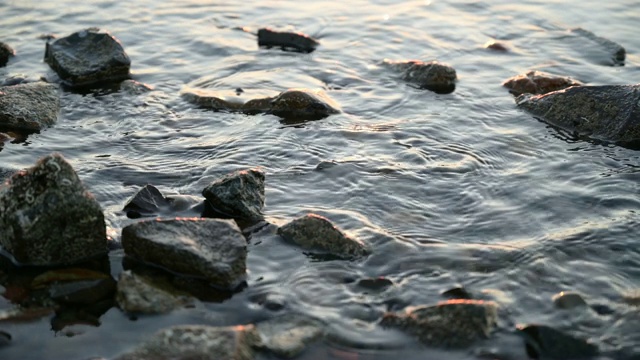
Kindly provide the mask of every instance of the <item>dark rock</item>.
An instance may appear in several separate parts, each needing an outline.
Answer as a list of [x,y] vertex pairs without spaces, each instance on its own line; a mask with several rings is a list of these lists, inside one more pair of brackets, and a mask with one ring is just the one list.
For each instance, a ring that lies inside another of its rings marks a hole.
[[72,264],[107,253],[106,227],[103,213],[99,204],[85,188],[71,166],[60,154],[55,153],[41,159],[30,169],[16,173],[0,189],[0,243],[19,263],[46,266],[60,264]]
[[122,244],[126,254],[144,262],[165,268],[174,272],[206,279],[216,286],[223,288],[234,288],[244,281],[246,270],[246,260],[247,252],[246,241],[236,224],[231,220],[209,219],[184,219],[178,218],[174,220],[158,220],[138,222],[125,227],[122,232]]
[[[188,89],[181,94],[182,98],[187,101],[202,108],[218,111],[237,112],[241,112],[245,109],[243,107],[246,102],[243,98],[235,98],[227,97],[225,92],[197,89]],[[268,108],[268,101],[262,110],[257,112],[265,112]],[[268,99],[270,102],[271,98]]]
[[471,299],[474,297],[463,287],[455,287],[453,288],[445,291],[441,293],[442,296],[451,299]]
[[2,42],[0,42],[0,67],[3,67],[7,65],[9,58],[15,56],[15,51],[8,45]]
[[574,86],[580,86],[583,84],[568,77],[556,76],[548,73],[537,71],[530,71],[525,74],[518,75],[509,79],[502,83],[503,86],[509,89],[509,92],[516,96],[527,93],[530,94],[544,94]]
[[286,358],[294,358],[303,352],[308,345],[321,339],[324,335],[324,324],[318,320],[302,314],[286,314],[259,323],[255,326],[258,332],[261,340],[261,347],[267,349],[279,357]]
[[116,289],[116,281],[109,277],[104,279],[76,281],[70,282],[56,283],[49,288],[50,297],[56,302],[68,304],[77,304],[88,305],[96,303],[104,299],[112,297]]
[[415,85],[422,89],[430,90],[442,94],[452,93],[455,89],[455,83],[457,79],[456,71],[450,66],[436,61],[424,62],[418,60],[398,61],[384,60],[382,64],[401,74],[403,80]]
[[110,279],[111,275],[106,273],[82,268],[67,268],[63,269],[59,269],[47,271],[36,276],[31,282],[31,288],[44,288],[49,286],[54,283],[63,282],[86,281],[97,280]]
[[8,346],[11,344],[12,336],[7,332],[0,330],[0,348]]
[[367,278],[358,280],[357,285],[362,288],[369,290],[376,291],[381,291],[393,285],[392,281],[384,277],[378,277],[376,278]]
[[3,87],[0,88],[0,128],[33,131],[38,131],[55,123],[60,107],[57,86],[42,82],[35,82]]
[[262,210],[265,199],[265,175],[260,169],[250,169],[249,170],[237,171],[216,180],[205,188],[202,193],[212,207],[217,211],[229,217],[243,220],[256,221],[263,219]]
[[298,122],[323,119],[331,115],[341,113],[337,104],[322,92],[318,91],[311,91],[303,89],[291,89],[281,93],[271,101],[269,109],[267,113],[276,115],[288,122]]
[[609,306],[604,304],[595,304],[590,306],[592,310],[596,312],[599,315],[605,316],[613,314],[616,311]]
[[135,194],[127,203],[123,209],[129,218],[153,217],[169,215],[173,217],[182,212],[193,210],[191,215],[202,212],[201,205],[201,200],[194,197],[177,195],[178,196],[164,196],[154,185],[146,185]]
[[195,300],[187,294],[177,291],[166,284],[161,284],[149,278],[137,275],[130,271],[124,271],[120,275],[117,287],[117,291],[116,300],[119,306],[123,311],[131,313],[158,314],[167,313],[175,309],[191,305]]
[[341,230],[337,228],[327,219],[321,216],[314,214],[308,214],[292,221],[283,226],[278,229],[278,234],[286,240],[294,243],[300,246],[304,249],[315,252],[326,253],[339,258],[348,259],[356,257],[367,256],[370,252],[363,243],[344,234]]
[[302,33],[286,32],[279,32],[266,28],[259,29],[257,34],[259,46],[270,47],[279,47],[285,50],[289,50],[307,53],[313,52],[319,44],[318,41]]
[[107,32],[103,32],[95,28],[90,28],[59,39],[52,43],[47,43],[45,54],[45,60],[67,85],[74,86],[85,86],[103,82],[128,79],[131,61],[118,40]]
[[451,300],[430,306],[424,305],[407,309],[404,313],[388,313],[382,318],[381,325],[389,327],[399,328],[418,337],[420,341],[430,346],[449,348],[460,348],[467,347],[477,340],[488,338],[497,321],[497,305],[493,302],[489,302],[478,300]]
[[554,295],[552,299],[555,306],[561,309],[567,309],[579,307],[586,307],[587,304],[582,295],[576,292],[561,292],[555,295]]
[[572,33],[589,40],[598,47],[594,49],[582,46],[581,50],[586,53],[593,52],[600,52],[604,51],[609,58],[602,62],[603,65],[624,65],[626,50],[620,45],[612,41],[602,37],[600,37],[589,31],[581,28],[576,28],[571,30]]
[[597,355],[599,351],[596,345],[590,343],[582,339],[579,339],[560,331],[544,325],[527,325],[518,327],[519,332],[524,339],[527,353],[532,359],[552,359],[556,360],[587,359]]
[[484,48],[496,51],[503,52],[507,52],[508,50],[508,48],[503,44],[499,42],[493,41],[488,41],[488,42],[484,44]]

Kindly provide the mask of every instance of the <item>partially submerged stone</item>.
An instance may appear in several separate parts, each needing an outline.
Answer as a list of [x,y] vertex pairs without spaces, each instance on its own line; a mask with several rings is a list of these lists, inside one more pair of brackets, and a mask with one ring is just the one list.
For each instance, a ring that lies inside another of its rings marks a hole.
[[86,305],[90,305],[98,302],[103,299],[112,298],[116,288],[116,282],[110,277],[101,279],[63,282],[53,284],[49,289],[49,295],[54,301],[65,304]]
[[487,49],[488,49],[501,52],[506,52],[509,50],[508,49],[503,43],[492,40],[491,40],[487,42],[486,42],[483,47]]
[[213,285],[218,287],[232,289],[238,286],[245,279],[247,248],[245,239],[236,224],[231,220],[192,218],[177,218],[168,220],[152,220],[135,223],[127,226],[122,230],[122,244],[126,254],[143,262],[158,266],[177,273],[206,279]]
[[318,41],[305,34],[293,32],[280,32],[272,30],[268,28],[263,28],[258,30],[257,36],[258,38],[258,45],[266,47],[279,47],[284,50],[299,51],[297,52],[309,53],[315,50],[319,43]]
[[576,292],[567,291],[563,291],[553,296],[552,300],[555,306],[561,309],[567,309],[581,307],[586,307],[587,304],[582,295]]
[[41,159],[31,168],[14,174],[0,189],[0,243],[19,263],[44,266],[75,263],[107,253],[106,229],[103,212],[99,204],[85,188],[69,163],[59,154],[54,153]]
[[335,226],[326,218],[315,214],[309,214],[298,218],[286,224],[278,229],[278,234],[286,240],[294,243],[309,251],[325,254],[345,259],[355,258],[365,256],[370,253],[369,249],[361,242],[348,236]]
[[2,87],[0,89],[0,128],[31,131],[38,131],[55,123],[57,118],[60,107],[57,86],[43,82],[34,82]]
[[131,313],[158,314],[167,313],[173,310],[187,306],[193,303],[194,299],[189,295],[170,288],[164,284],[160,284],[153,280],[144,276],[140,276],[130,271],[123,271],[120,275],[117,287],[116,300],[119,306],[123,311]]
[[47,44],[45,54],[45,60],[64,82],[71,86],[85,86],[103,82],[116,81],[127,79],[129,75],[131,61],[118,40],[110,34],[95,28],[90,28],[75,33]]
[[400,61],[393,61],[386,59],[383,62],[384,65],[401,74],[402,79],[423,89],[427,89],[439,93],[446,94],[454,91],[457,78],[456,72],[454,68],[448,65],[436,61],[424,62],[418,60]]
[[14,56],[15,55],[15,51],[7,44],[6,43],[0,42],[0,67],[5,67],[8,62],[9,58]]
[[598,355],[599,351],[597,346],[583,339],[577,338],[548,326],[531,324],[517,327],[519,334],[523,337],[527,354],[534,359],[564,359],[568,360],[575,359],[589,359]]
[[314,318],[300,314],[287,314],[261,322],[256,325],[261,341],[261,347],[270,351],[280,357],[287,358],[294,358],[303,352],[309,344],[319,340],[324,336],[324,324],[320,321]]
[[525,74],[521,74],[508,79],[502,83],[503,86],[509,89],[509,92],[516,96],[527,93],[530,94],[544,94],[555,91],[564,89],[573,86],[582,86],[581,82],[574,80],[569,77],[558,76],[536,70],[530,71]]
[[319,120],[340,112],[338,105],[321,91],[312,91],[304,89],[290,89],[281,93],[271,101],[269,110],[266,112],[283,118],[285,120],[294,122],[298,121]]
[[142,188],[131,198],[127,202],[123,209],[129,218],[154,217],[161,215],[172,215],[173,218],[178,214],[186,211],[193,210],[192,212],[202,212],[199,208],[202,202],[198,198],[186,195],[164,196],[155,186],[147,184]]
[[590,31],[580,28],[571,29],[571,33],[575,34],[590,41],[595,45],[595,49],[592,47],[583,47],[580,49],[586,53],[594,52],[604,52],[606,57],[609,57],[603,61],[603,65],[624,65],[626,54],[625,48],[613,41],[596,35]]
[[216,211],[226,216],[242,220],[257,221],[263,219],[262,210],[265,200],[265,175],[260,169],[250,169],[248,170],[238,171],[234,172],[214,181],[203,190],[202,194]]

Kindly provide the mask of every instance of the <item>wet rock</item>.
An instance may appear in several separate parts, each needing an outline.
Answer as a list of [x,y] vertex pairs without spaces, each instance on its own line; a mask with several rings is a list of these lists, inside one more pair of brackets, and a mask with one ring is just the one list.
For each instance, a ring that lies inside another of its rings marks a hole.
[[256,325],[261,341],[261,347],[267,349],[279,357],[288,358],[294,358],[303,352],[308,345],[321,339],[324,335],[324,324],[318,320],[301,314],[287,314],[261,322]]
[[8,45],[6,43],[0,42],[0,67],[3,67],[7,65],[9,58],[15,56],[15,51]]
[[595,50],[589,47],[582,47],[582,50],[587,53],[592,52],[600,52],[604,51],[608,57],[602,64],[605,65],[624,65],[626,54],[626,50],[620,45],[610,40],[596,35],[590,31],[580,28],[571,29],[571,33],[587,39],[596,46]]
[[130,60],[119,41],[107,32],[103,32],[95,28],[90,28],[59,39],[52,43],[46,43],[45,60],[66,84],[72,86],[85,86],[103,82],[123,80],[129,78]]
[[208,280],[213,285],[223,288],[234,288],[244,281],[246,270],[246,260],[247,252],[246,241],[236,224],[232,220],[206,219],[195,218],[191,219],[178,218],[171,220],[156,220],[140,222],[126,226],[122,232],[122,244],[126,254],[144,262],[165,268],[171,271]]
[[488,338],[497,321],[497,307],[496,303],[477,300],[450,300],[436,305],[415,307],[407,309],[404,313],[389,313],[384,316],[381,322],[383,326],[398,328],[416,336],[424,343],[430,346],[449,348],[461,348],[466,347],[478,340]]
[[150,279],[143,276],[139,276],[130,271],[124,271],[120,275],[117,287],[117,291],[116,300],[119,306],[123,311],[131,313],[158,314],[167,313],[175,309],[191,305],[195,300],[186,294],[173,290],[169,286],[160,284]]
[[43,288],[57,282],[66,282],[90,280],[101,280],[110,278],[110,275],[105,273],[81,268],[67,268],[65,269],[60,269],[48,271],[38,275],[31,281],[31,288],[37,289],[38,288]]
[[503,52],[507,52],[508,50],[508,48],[503,44],[499,42],[493,41],[491,40],[484,44],[484,48],[496,51]]
[[347,259],[365,256],[370,252],[363,243],[346,235],[326,218],[315,214],[309,214],[298,218],[286,224],[278,229],[278,234],[286,240],[294,243],[300,246],[304,249],[316,252],[326,253],[335,257]]
[[55,301],[61,303],[87,305],[96,303],[102,300],[113,296],[116,289],[116,282],[111,277],[103,279],[76,281],[70,282],[56,283],[49,288],[49,296]]
[[0,83],[0,87],[10,86],[41,81],[47,82],[40,78],[36,79],[24,74],[14,74],[7,77]]
[[42,82],[36,82],[4,87],[0,88],[0,128],[33,131],[38,131],[55,123],[60,109],[58,91],[55,85]]
[[279,47],[283,50],[288,50],[309,53],[314,51],[319,44],[319,42],[305,34],[292,32],[280,32],[272,30],[268,28],[262,28],[264,29],[259,29],[257,34],[259,46],[270,47]]
[[[183,92],[181,96],[185,100],[193,104],[203,108],[218,111],[238,112],[242,112],[245,102],[239,99],[229,99],[225,98],[224,94],[219,94],[218,92],[196,89],[190,89]],[[267,105],[259,112],[263,112],[268,109],[268,105]]]
[[61,264],[72,264],[107,253],[106,227],[103,213],[99,204],[85,188],[71,166],[60,154],[55,153],[41,159],[30,169],[16,173],[7,181],[4,187],[0,187],[0,243],[19,263],[45,266]]
[[266,112],[278,116],[289,122],[294,122],[314,120],[319,120],[340,112],[338,105],[321,91],[313,91],[302,89],[290,89],[281,93],[271,101],[269,110]]
[[556,360],[587,359],[597,355],[599,353],[597,346],[582,339],[579,339],[560,331],[544,325],[526,325],[518,327],[519,334],[524,338],[527,354],[534,359],[552,359]]
[[598,314],[599,315],[605,316],[613,314],[615,310],[609,306],[604,304],[594,304],[590,306],[592,310]]
[[517,106],[529,112],[538,118],[553,125],[582,136],[588,136],[595,139],[622,143],[633,142],[640,140],[640,85],[613,85],[611,86],[586,86],[572,87],[543,95],[522,95],[516,98]]
[[530,71],[525,74],[518,75],[506,80],[502,85],[507,88],[508,88],[510,93],[517,96],[525,93],[532,94],[544,94],[574,86],[581,86],[581,83],[568,77],[562,77],[539,71]]
[[382,291],[393,285],[393,281],[384,277],[378,277],[376,278],[367,278],[358,280],[357,285],[362,288],[369,290],[376,291]]
[[10,345],[11,344],[12,336],[7,332],[0,330],[0,348],[2,348]]
[[385,59],[382,64],[401,74],[403,80],[418,86],[419,88],[426,89],[443,94],[452,93],[455,89],[455,83],[457,79],[456,71],[450,66],[436,61],[424,62],[418,60],[400,61],[393,61]]
[[122,210],[126,212],[127,217],[134,219],[144,217],[154,217],[164,215],[170,215],[174,216],[182,212],[193,210],[192,213],[202,213],[202,203],[201,199],[185,195],[165,196],[153,185],[146,185],[135,194],[127,203]]
[[229,217],[243,220],[256,221],[263,219],[262,210],[265,199],[265,175],[260,169],[250,169],[249,170],[237,171],[216,180],[205,188],[202,193],[212,207],[217,211]]
[[153,337],[130,352],[117,357],[116,360],[161,360],[165,359],[180,360],[211,359],[240,360],[254,360],[253,348],[260,340],[254,325],[249,325],[230,327],[217,327],[193,325],[184,325],[167,328],[159,331]]
[[120,83],[120,91],[123,91],[131,95],[140,95],[148,92],[153,90],[153,87],[143,83],[133,80],[125,80]]
[[460,287],[455,287],[445,291],[441,293],[442,296],[451,299],[472,299],[473,297],[464,287],[458,286]]
[[587,304],[582,295],[576,292],[561,292],[554,295],[552,299],[555,306],[561,309],[567,309],[579,307],[586,307]]

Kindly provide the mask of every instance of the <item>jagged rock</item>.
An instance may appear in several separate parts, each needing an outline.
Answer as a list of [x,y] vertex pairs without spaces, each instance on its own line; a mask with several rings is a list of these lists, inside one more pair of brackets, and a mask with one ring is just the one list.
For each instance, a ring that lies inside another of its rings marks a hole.
[[252,347],[259,343],[259,336],[254,326],[250,325],[227,327],[216,327],[197,325],[184,325],[167,328],[159,331],[153,337],[130,352],[117,357],[116,360],[196,360],[214,359],[237,360],[254,360],[254,352]]
[[263,28],[258,30],[257,34],[259,46],[270,47],[279,47],[283,50],[288,50],[309,53],[314,51],[319,44],[318,41],[305,34],[292,32],[280,32],[272,30],[268,28]]
[[[571,29],[571,33],[588,40],[596,46],[582,46],[581,49],[585,54],[592,54],[589,56],[597,59],[602,57],[601,64],[606,65],[624,65],[626,54],[626,50],[620,45],[610,40],[596,35],[590,31],[580,28]],[[604,51],[604,55],[600,54]]]
[[77,281],[57,283],[52,285],[49,289],[49,294],[52,299],[60,303],[71,304],[90,305],[111,297],[115,293],[116,287],[116,282],[110,277],[102,279]]
[[527,93],[530,94],[544,94],[574,86],[580,86],[583,84],[568,77],[562,77],[539,71],[530,71],[525,74],[521,74],[508,79],[502,83],[503,86],[509,89],[509,92],[516,96]]
[[116,300],[119,306],[123,311],[133,313],[156,314],[160,314],[169,312],[175,309],[191,305],[195,301],[192,297],[184,293],[179,292],[165,284],[160,284],[146,277],[137,275],[130,271],[125,271],[120,274],[117,289]]
[[202,194],[216,211],[232,218],[250,221],[257,221],[263,219],[262,210],[265,199],[265,175],[260,169],[250,169],[248,170],[238,171],[234,172],[214,181],[203,190]]
[[587,304],[582,295],[576,292],[565,292],[563,291],[553,296],[552,300],[555,306],[562,309],[567,309],[579,307],[586,307]]
[[6,43],[0,42],[0,67],[5,67],[8,62],[9,58],[14,56],[15,55],[15,51],[8,45]]
[[423,89],[427,89],[439,93],[446,94],[454,91],[457,78],[456,72],[454,68],[446,64],[440,63],[436,61],[424,62],[418,60],[400,61],[393,61],[385,59],[382,64],[401,74],[402,79]]
[[526,325],[518,327],[519,333],[524,339],[527,353],[531,358],[536,359],[571,360],[588,359],[598,355],[599,351],[597,346],[582,339],[579,339],[560,331],[544,325]]
[[261,339],[261,347],[267,349],[280,357],[289,358],[294,358],[303,352],[308,345],[321,339],[324,335],[324,327],[323,323],[316,319],[300,314],[287,314],[258,323],[256,327]]
[[294,243],[300,246],[304,249],[316,252],[325,253],[340,258],[351,258],[365,256],[370,252],[366,246],[361,242],[346,235],[339,229],[334,226],[329,220],[321,216],[314,214],[309,214],[298,218],[286,224],[278,229],[278,234],[286,240]]
[[52,43],[47,43],[45,54],[45,60],[67,85],[76,86],[85,86],[103,82],[128,79],[131,61],[118,40],[107,32],[103,32],[96,28],[89,28],[59,39]]
[[172,217],[179,213],[190,210],[202,212],[199,208],[203,201],[194,197],[178,195],[176,196],[164,196],[154,185],[146,185],[135,194],[127,203],[123,209],[129,218],[154,217],[161,215],[173,215]]
[[224,288],[234,288],[244,281],[246,270],[246,260],[247,252],[246,241],[236,224],[232,220],[185,218],[176,219],[143,221],[126,226],[122,232],[122,244],[126,254],[141,261],[165,268],[171,271],[208,280],[213,285]]
[[288,121],[294,122],[298,121],[319,120],[340,112],[338,105],[321,91],[311,91],[303,89],[291,89],[283,92],[273,99],[270,103],[270,107],[267,113],[276,115]]
[[517,106],[529,112],[538,118],[544,121],[568,131],[600,140],[625,143],[640,140],[640,84],[634,85],[586,86],[573,87],[541,95],[522,95],[516,98]]
[[35,82],[3,87],[0,88],[0,128],[33,131],[38,131],[55,123],[60,109],[57,86],[43,82]]
[[41,159],[30,169],[16,173],[0,189],[0,243],[18,262],[33,265],[43,265],[72,264],[107,253],[107,242],[104,216],[99,204],[85,188],[71,166],[60,154],[55,153]]
[[478,340],[488,338],[497,321],[497,306],[494,302],[478,300],[450,300],[429,306],[425,305],[406,309],[405,313],[389,313],[384,316],[381,322],[383,326],[398,328],[416,336],[424,343],[430,346],[449,348],[461,348],[466,347]]

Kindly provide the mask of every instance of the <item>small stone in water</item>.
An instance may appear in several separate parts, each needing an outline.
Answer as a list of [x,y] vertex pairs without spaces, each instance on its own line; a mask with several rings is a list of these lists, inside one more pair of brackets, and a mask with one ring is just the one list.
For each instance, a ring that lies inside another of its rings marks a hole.
[[0,330],[0,348],[10,345],[12,338],[12,336],[7,332]]
[[376,278],[372,278],[360,279],[358,282],[358,286],[366,289],[371,290],[377,291],[386,289],[388,287],[393,285],[392,281],[384,277],[378,277]]
[[290,50],[308,53],[312,52],[320,44],[316,40],[302,33],[284,32],[279,32],[266,28],[258,30],[257,37],[258,35],[258,45],[268,47],[280,47],[284,50]]
[[587,304],[586,302],[580,294],[576,292],[561,292],[555,295],[554,295],[552,299],[555,306],[562,309],[567,309],[586,306]]
[[442,296],[451,299],[471,299],[473,298],[471,294],[463,287],[455,287],[453,288],[445,291],[441,293]]

